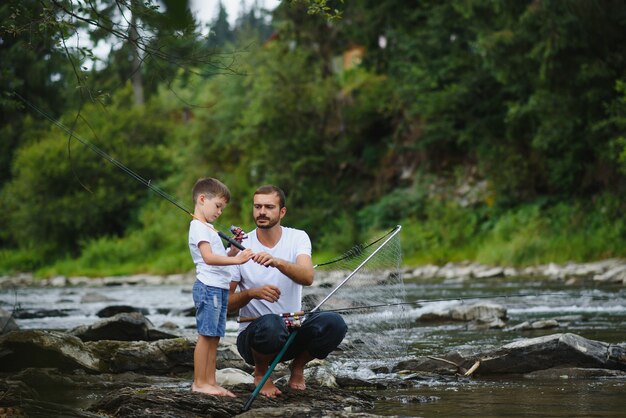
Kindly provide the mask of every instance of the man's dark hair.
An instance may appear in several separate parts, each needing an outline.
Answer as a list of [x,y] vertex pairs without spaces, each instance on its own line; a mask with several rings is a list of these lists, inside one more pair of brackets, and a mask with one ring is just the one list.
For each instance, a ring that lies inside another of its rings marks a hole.
[[260,187],[255,191],[254,195],[261,194],[267,195],[275,193],[279,198],[279,208],[285,207],[286,199],[285,194],[282,189],[276,186],[272,185],[265,185]]
[[202,178],[197,181],[193,187],[192,192],[193,200],[194,204],[196,203],[198,198],[201,194],[205,194],[209,197],[223,197],[227,203],[230,201],[230,192],[227,186],[218,180],[213,178]]

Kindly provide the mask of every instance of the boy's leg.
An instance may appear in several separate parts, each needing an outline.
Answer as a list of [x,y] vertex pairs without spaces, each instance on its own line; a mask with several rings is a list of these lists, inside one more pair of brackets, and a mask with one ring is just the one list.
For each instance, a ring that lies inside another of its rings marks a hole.
[[210,337],[199,335],[194,354],[194,381],[192,385],[192,390],[212,395],[222,396],[235,397],[233,393],[217,384],[216,377],[216,360],[217,348],[220,337]]

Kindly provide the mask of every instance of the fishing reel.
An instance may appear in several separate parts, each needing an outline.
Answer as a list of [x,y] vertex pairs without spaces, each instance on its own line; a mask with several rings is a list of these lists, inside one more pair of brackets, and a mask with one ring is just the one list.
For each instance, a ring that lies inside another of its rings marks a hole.
[[292,331],[297,328],[301,328],[302,322],[303,317],[296,315],[292,315],[294,316],[289,316],[283,317],[284,322],[286,326],[289,331]]
[[244,240],[248,238],[243,229],[237,226],[231,224],[230,231],[234,236],[233,239],[240,243]]

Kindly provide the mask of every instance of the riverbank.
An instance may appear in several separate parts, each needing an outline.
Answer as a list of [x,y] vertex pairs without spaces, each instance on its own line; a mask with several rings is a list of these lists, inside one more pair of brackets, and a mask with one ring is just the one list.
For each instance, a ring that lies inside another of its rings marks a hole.
[[[626,285],[626,259],[609,259],[586,263],[569,263],[561,264],[551,263],[521,268],[494,266],[471,262],[449,263],[442,265],[428,264],[410,267],[403,267],[403,278],[407,281],[440,278],[450,280],[459,280],[480,279],[504,277],[523,277],[562,281],[566,284],[574,284],[586,281]],[[129,285],[145,285],[149,286],[191,284],[195,281],[195,276],[193,272],[165,275],[141,274],[126,276],[91,277],[83,276],[70,277],[62,276],[56,276],[48,278],[37,278],[31,273],[26,272],[7,276],[0,276],[0,288],[31,287],[67,287],[88,286],[99,287]],[[325,281],[325,272],[317,272],[317,281]]]

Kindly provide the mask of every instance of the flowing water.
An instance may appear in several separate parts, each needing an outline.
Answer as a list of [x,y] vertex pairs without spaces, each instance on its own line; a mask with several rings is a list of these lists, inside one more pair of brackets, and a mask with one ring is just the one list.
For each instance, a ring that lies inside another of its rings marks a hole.
[[[406,283],[406,301],[464,298],[473,299],[426,302],[402,309],[410,327],[400,327],[379,333],[380,341],[406,341],[409,356],[442,355],[451,350],[485,351],[517,340],[560,332],[571,332],[590,339],[619,344],[626,344],[626,289],[607,285],[597,286],[589,282],[576,286],[565,286],[560,282],[509,278],[465,281],[461,280],[432,280]],[[493,378],[464,378],[438,377],[433,379],[406,381],[402,389],[379,390],[375,393],[388,399],[377,403],[373,413],[384,415],[437,417],[463,416],[500,417],[551,416],[555,417],[626,416],[626,378],[575,379],[563,377],[556,379],[532,379],[519,377]],[[95,315],[99,310],[110,305],[129,305],[143,309],[156,327],[170,321],[178,326],[178,333],[191,336],[195,335],[195,318],[184,314],[192,305],[190,285],[171,286],[124,286],[97,288],[25,288],[0,291],[0,307],[9,311],[19,308],[21,313],[17,323],[23,329],[68,329],[80,325],[90,324],[100,319]],[[462,322],[429,322],[415,321],[423,313],[442,310],[460,303],[471,304],[479,301],[499,303],[507,309],[507,327],[526,321],[557,319],[560,328],[528,332],[503,329],[477,330]],[[401,376],[377,373],[330,356],[335,374],[367,379],[401,381]],[[231,319],[227,324],[227,335],[236,336],[237,323]],[[84,301],[91,294],[104,296],[110,300],[88,303]],[[358,314],[358,322],[366,324],[368,315]],[[535,296],[505,296],[531,293]],[[387,358],[388,367],[396,364]],[[500,297],[484,299],[492,294]],[[328,292],[323,289],[314,289],[318,292]]]

